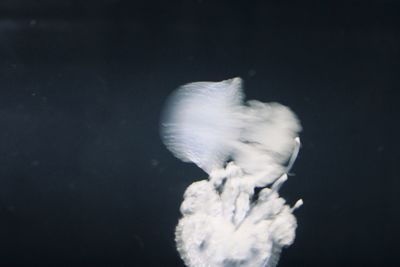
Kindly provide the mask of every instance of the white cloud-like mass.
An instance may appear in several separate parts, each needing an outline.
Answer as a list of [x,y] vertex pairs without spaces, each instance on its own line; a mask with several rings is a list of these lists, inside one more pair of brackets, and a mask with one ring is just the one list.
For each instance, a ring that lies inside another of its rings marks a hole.
[[[288,108],[277,103],[264,103],[254,100],[243,103],[242,81],[239,77],[219,82],[197,82],[182,86],[170,97],[161,122],[161,127],[163,141],[176,157],[186,162],[193,162],[209,174],[209,179],[193,183],[186,190],[181,208],[182,217],[176,229],[177,248],[186,265],[190,267],[225,267],[229,266],[268,267],[276,266],[282,248],[289,245],[294,241],[297,223],[292,211],[303,203],[300,199],[292,209],[279,197],[278,190],[287,178],[286,174],[296,158],[300,144],[298,136],[301,126],[294,113]],[[255,188],[264,188],[255,196]]]

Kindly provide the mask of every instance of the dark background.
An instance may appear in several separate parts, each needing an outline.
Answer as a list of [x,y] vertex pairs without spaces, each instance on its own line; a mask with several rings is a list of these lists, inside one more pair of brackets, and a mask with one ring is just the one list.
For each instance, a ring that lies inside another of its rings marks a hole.
[[301,196],[306,204],[296,212],[299,224],[295,243],[283,253],[279,266],[400,266],[399,242],[400,238],[400,190],[399,169],[394,165],[399,157],[399,92],[400,4],[395,1],[300,1],[295,5],[264,1],[142,1],[2,0],[0,4],[0,266],[183,266],[174,245],[174,228],[180,215],[179,207],[185,188],[193,181],[207,177],[197,166],[180,162],[161,143],[158,130],[160,112],[167,95],[182,83],[204,80],[217,81],[238,76],[244,79],[247,98],[268,102],[277,101],[289,106],[297,113],[304,127],[301,137],[303,146],[294,170],[297,175],[290,178],[281,192],[291,205]]

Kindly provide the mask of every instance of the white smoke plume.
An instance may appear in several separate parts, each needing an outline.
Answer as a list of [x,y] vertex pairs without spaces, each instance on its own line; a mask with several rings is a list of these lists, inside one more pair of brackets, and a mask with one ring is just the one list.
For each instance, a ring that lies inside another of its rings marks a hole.
[[[193,183],[186,190],[181,208],[182,217],[176,228],[176,238],[177,248],[185,264],[190,267],[272,267],[277,265],[282,247],[291,245],[294,241],[297,222],[292,212],[303,204],[301,199],[292,207],[288,206],[278,193],[279,188],[287,179],[287,174],[296,158],[300,145],[298,134],[301,129],[298,119],[290,109],[277,103],[263,103],[255,100],[244,103],[244,95],[242,91],[242,80],[238,78],[217,82],[198,82],[187,84],[177,89],[170,98],[161,121],[161,130],[163,142],[174,155],[185,162],[193,162],[209,174],[208,179]],[[256,195],[255,188],[263,188]]]

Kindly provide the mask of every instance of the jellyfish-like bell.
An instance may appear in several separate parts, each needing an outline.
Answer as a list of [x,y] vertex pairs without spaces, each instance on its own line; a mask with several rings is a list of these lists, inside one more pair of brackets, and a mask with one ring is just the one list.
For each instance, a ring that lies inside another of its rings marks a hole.
[[233,79],[220,82],[198,82],[187,84],[179,88],[168,100],[166,110],[163,115],[161,132],[163,140],[166,145],[173,153],[177,157],[186,162],[192,162],[196,164],[205,171],[209,173],[213,168],[221,168],[232,152],[231,141],[239,139],[240,131],[234,114],[237,113],[243,98],[240,78]]
[[288,108],[277,103],[264,103],[254,100],[243,103],[244,95],[242,91],[242,81],[239,77],[219,82],[197,82],[187,84],[179,88],[169,99],[161,122],[161,133],[163,141],[176,157],[186,162],[193,162],[209,174],[224,167],[228,159],[234,160],[246,174],[259,176],[256,183],[260,186],[272,182],[285,171],[284,165],[296,146],[295,139],[301,127],[294,113]]

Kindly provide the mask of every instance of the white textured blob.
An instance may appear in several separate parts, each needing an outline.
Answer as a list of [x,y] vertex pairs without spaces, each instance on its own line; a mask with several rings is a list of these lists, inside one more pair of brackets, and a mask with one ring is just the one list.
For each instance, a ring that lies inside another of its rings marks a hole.
[[[228,176],[224,185],[216,188],[210,180],[204,180],[196,182],[189,186],[185,193],[181,207],[182,216],[176,229],[176,236],[177,248],[186,265],[192,267],[225,267],[230,266],[253,267],[274,267],[278,262],[282,247],[291,245],[294,241],[297,224],[296,219],[292,213],[293,209],[289,207],[276,191],[287,178],[285,173],[281,178],[277,179],[271,188],[265,188],[261,191],[257,200],[251,200],[253,194],[243,189],[247,182],[245,177]],[[300,199],[293,208],[297,208],[303,203]]]
[[[181,208],[182,217],[176,229],[177,248],[186,265],[190,267],[226,267],[231,266],[254,267],[273,267],[277,265],[282,248],[291,245],[294,241],[297,222],[292,212],[303,204],[301,199],[293,207],[289,207],[279,195],[278,190],[287,179],[287,173],[295,160],[300,146],[298,135],[301,127],[295,115],[288,107],[275,103],[263,103],[256,101],[243,102],[242,83],[240,77],[220,82],[200,82],[188,84],[181,87],[171,96],[162,120],[162,139],[175,156],[186,162],[193,162],[209,174],[209,179],[193,183],[186,190]],[[255,187],[264,187],[258,195],[254,196]]]

